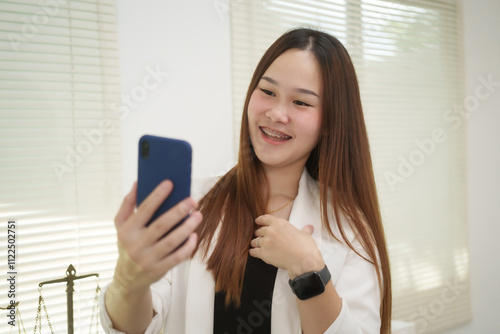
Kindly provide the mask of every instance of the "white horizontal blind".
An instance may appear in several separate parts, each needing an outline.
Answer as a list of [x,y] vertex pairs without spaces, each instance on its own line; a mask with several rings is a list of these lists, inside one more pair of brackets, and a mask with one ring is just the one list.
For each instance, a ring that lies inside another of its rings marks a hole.
[[396,1],[362,0],[296,1],[266,0],[262,1],[232,1],[230,5],[232,37],[233,104],[235,116],[235,143],[237,143],[244,97],[254,69],[263,53],[277,37],[293,27],[302,26],[316,28],[331,33],[344,43],[354,61],[360,83],[363,104],[370,141],[381,207],[389,245],[393,284],[393,319],[416,323],[417,333],[437,333],[444,329],[453,327],[471,320],[469,286],[468,252],[466,226],[464,167],[465,153],[463,118],[458,112],[456,106],[472,107],[464,104],[461,59],[461,26],[458,7],[454,1],[434,1],[418,0]]
[[[16,298],[27,333],[33,331],[38,302],[38,282],[66,277],[66,268],[71,264],[76,268],[76,275],[99,273],[101,287],[111,278],[116,258],[116,241],[113,218],[121,199],[121,149],[119,113],[110,107],[117,102],[119,87],[115,2],[111,0],[66,1],[62,0],[13,0],[0,2],[0,225],[0,265],[1,271],[0,306],[5,307],[9,302],[5,277],[7,270],[7,220],[16,220],[16,265],[17,277]],[[97,280],[91,277],[76,282],[74,296],[74,321],[75,333],[88,333]],[[67,333],[66,312],[66,283],[44,285],[42,290],[54,333]],[[10,329],[5,312],[1,311],[0,333],[8,333]],[[50,333],[43,309],[43,333]]]

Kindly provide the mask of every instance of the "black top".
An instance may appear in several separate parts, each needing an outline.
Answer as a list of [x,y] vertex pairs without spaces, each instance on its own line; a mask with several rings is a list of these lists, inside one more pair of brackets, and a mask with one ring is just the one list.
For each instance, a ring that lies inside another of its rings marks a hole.
[[225,304],[225,292],[216,292],[214,304],[214,334],[267,334],[271,333],[271,314],[272,298],[275,280],[277,272],[277,268],[264,262],[260,259],[248,256],[244,277],[241,298],[241,305],[238,309],[231,305],[226,309]]

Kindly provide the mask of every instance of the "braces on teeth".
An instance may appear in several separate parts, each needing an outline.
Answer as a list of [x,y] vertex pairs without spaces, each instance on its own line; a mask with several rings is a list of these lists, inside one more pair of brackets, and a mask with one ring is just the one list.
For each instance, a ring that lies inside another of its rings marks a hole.
[[268,135],[271,136],[279,138],[283,138],[287,139],[292,137],[283,134],[279,132],[273,131],[268,129],[262,128],[263,132]]

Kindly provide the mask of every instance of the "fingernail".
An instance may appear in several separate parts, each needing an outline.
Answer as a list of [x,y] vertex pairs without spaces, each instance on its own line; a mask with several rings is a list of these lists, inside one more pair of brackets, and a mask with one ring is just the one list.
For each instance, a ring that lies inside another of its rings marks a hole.
[[171,181],[169,180],[164,180],[161,184],[162,189],[166,191],[169,191],[173,185]]
[[191,197],[190,198],[191,200],[193,205],[194,205],[195,208],[198,207],[198,202],[194,199]]
[[194,211],[191,215],[195,220],[198,223],[202,221],[202,216],[200,212],[198,211]]

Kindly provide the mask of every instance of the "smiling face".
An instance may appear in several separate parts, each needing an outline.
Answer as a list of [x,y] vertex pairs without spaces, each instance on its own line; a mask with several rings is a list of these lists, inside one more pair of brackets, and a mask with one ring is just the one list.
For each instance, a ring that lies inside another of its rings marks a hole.
[[319,140],[321,121],[321,97],[322,92],[321,73],[315,57],[311,52],[295,49],[290,49],[275,59],[260,80],[250,99],[248,107],[248,121],[250,137],[255,153],[264,166],[282,167],[289,166],[303,168],[310,153]]

